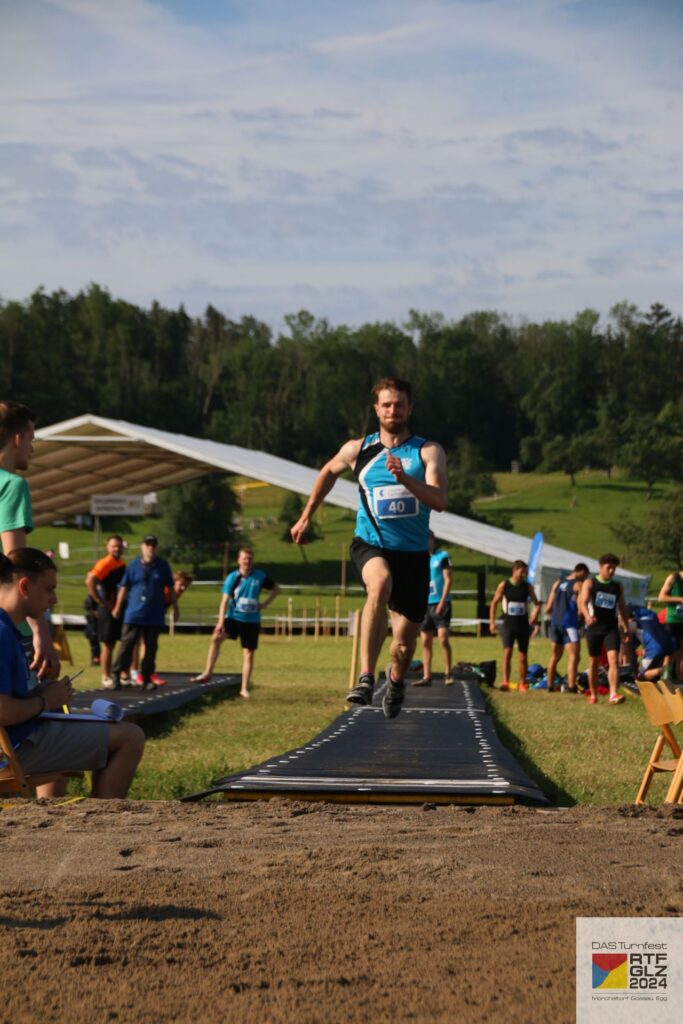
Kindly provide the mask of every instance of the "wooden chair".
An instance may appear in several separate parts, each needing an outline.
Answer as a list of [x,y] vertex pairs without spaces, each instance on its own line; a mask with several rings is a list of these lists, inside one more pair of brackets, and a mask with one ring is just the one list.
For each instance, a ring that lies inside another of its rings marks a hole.
[[31,775],[25,774],[15,753],[5,728],[0,726],[0,793],[32,798],[36,787],[68,777],[83,778],[83,772],[50,772]]
[[[651,724],[661,728],[660,734],[657,738],[635,799],[635,804],[643,804],[654,775],[659,772],[672,772],[672,780],[664,801],[670,803],[681,802],[683,787],[683,759],[680,748],[670,726],[683,721],[683,696],[678,692],[674,695],[664,683],[642,682],[638,681],[638,686],[645,709]],[[667,745],[674,758],[662,760],[662,754]]]

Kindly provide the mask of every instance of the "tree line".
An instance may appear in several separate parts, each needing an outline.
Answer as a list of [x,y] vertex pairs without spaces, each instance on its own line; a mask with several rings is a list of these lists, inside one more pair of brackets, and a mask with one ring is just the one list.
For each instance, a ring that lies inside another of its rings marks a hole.
[[88,412],[266,451],[313,466],[319,466],[346,440],[374,428],[369,390],[376,379],[389,373],[409,379],[414,385],[414,429],[443,443],[454,471],[450,510],[467,513],[472,496],[492,486],[491,470],[508,470],[513,459],[529,470],[562,470],[572,478],[580,468],[623,469],[652,488],[657,481],[683,477],[683,323],[659,303],[644,312],[626,301],[614,307],[603,323],[596,310],[581,310],[570,320],[516,323],[498,312],[474,312],[458,320],[412,311],[402,325],[384,321],[354,327],[332,324],[305,311],[287,315],[280,333],[250,315],[235,321],[210,305],[199,318],[154,304],[147,310],[112,296],[95,284],[75,295],[39,289],[26,300],[0,303],[0,392],[35,408],[43,425]]

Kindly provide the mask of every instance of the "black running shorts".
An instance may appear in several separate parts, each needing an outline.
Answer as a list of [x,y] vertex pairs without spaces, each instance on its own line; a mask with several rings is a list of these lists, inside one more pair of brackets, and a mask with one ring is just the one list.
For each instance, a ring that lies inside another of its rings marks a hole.
[[438,605],[434,603],[428,605],[426,613],[421,626],[421,632],[438,632],[439,629],[449,629],[451,620],[452,612],[451,601],[449,600],[445,606],[443,614],[439,615],[436,614],[436,609]]
[[517,622],[503,622],[501,630],[502,644],[504,649],[512,648],[515,642],[517,643],[519,652],[523,654],[527,654],[531,630],[528,619],[520,616],[521,621]]
[[426,611],[429,593],[429,552],[397,551],[373,546],[354,536],[350,550],[351,560],[361,581],[363,568],[367,562],[376,557],[382,558],[388,566],[392,579],[392,589],[389,601],[389,608],[414,623],[421,624]]
[[230,640],[240,639],[242,648],[254,651],[258,648],[258,640],[261,627],[259,623],[244,622],[231,618],[226,618],[224,624],[225,631],[227,636]]
[[585,633],[589,656],[594,657],[599,657],[602,651],[603,645],[606,651],[619,651],[621,643],[619,631],[617,626],[606,629],[603,627],[587,626]]

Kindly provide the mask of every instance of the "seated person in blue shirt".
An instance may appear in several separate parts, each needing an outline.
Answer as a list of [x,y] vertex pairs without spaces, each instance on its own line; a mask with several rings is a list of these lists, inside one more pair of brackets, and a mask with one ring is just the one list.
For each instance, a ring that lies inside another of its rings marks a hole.
[[129,563],[121,580],[115,607],[111,613],[113,618],[124,617],[118,656],[112,668],[112,677],[117,688],[120,684],[121,674],[128,675],[137,643],[141,638],[144,643],[144,655],[141,663],[138,684],[152,690],[165,682],[156,675],[156,658],[159,633],[163,629],[168,597],[173,608],[173,614],[177,619],[177,600],[172,572],[168,563],[157,555],[157,538],[151,534],[142,538],[141,555]]
[[57,578],[54,562],[42,552],[31,548],[22,548],[0,556],[0,725],[5,728],[24,771],[28,774],[89,770],[93,772],[92,796],[102,798],[122,798],[126,796],[143,752],[144,734],[137,725],[127,722],[112,723],[101,721],[88,722],[40,718],[43,712],[59,711],[73,696],[72,684],[68,677],[42,683],[30,692],[28,686],[29,674],[18,627],[29,617],[39,619],[55,604]]
[[[278,585],[261,570],[254,568],[254,557],[251,548],[242,547],[238,553],[238,568],[230,573],[224,582],[217,623],[213,633],[204,672],[193,678],[193,682],[205,682],[210,679],[222,644],[225,639],[240,639],[243,651],[242,675],[240,697],[249,699],[249,686],[260,629],[261,613],[275,598],[279,591]],[[264,601],[260,601],[260,592],[264,589],[271,592]]]
[[664,624],[660,622],[656,613],[651,609],[642,606],[628,605],[630,617],[629,624],[634,623],[636,638],[642,643],[643,653],[639,667],[637,678],[641,681],[654,681],[667,675],[666,669],[670,666],[672,657],[676,649],[676,639],[669,633]]

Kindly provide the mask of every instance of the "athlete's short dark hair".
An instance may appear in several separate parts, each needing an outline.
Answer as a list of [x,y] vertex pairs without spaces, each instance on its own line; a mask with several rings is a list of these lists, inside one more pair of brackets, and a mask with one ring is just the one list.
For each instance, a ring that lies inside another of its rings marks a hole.
[[385,377],[377,381],[373,387],[371,392],[376,403],[378,401],[379,391],[387,389],[395,390],[406,394],[408,399],[412,404],[412,385],[406,380],[395,377]]
[[26,406],[12,401],[0,401],[0,449],[4,447],[13,435],[26,431],[30,424],[36,424],[38,415]]
[[524,560],[518,559],[513,562],[511,567],[512,571],[519,568],[527,569],[527,564]]
[[616,568],[620,563],[620,559],[614,554],[609,552],[604,554],[599,557],[599,565],[605,565],[605,564],[614,566]]
[[122,543],[123,545],[123,539],[121,535],[117,534],[112,534],[107,537],[107,544],[110,540],[115,539]]
[[589,567],[585,563],[581,562],[575,565],[573,571],[576,572],[584,572],[587,574],[590,572]]
[[0,584],[10,584],[13,578],[23,576],[30,578],[33,582],[44,573],[50,570],[57,570],[53,560],[46,554],[38,549],[28,548],[19,548],[12,551],[7,555],[0,554]]

